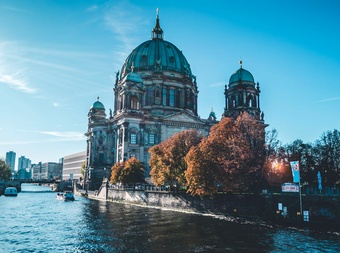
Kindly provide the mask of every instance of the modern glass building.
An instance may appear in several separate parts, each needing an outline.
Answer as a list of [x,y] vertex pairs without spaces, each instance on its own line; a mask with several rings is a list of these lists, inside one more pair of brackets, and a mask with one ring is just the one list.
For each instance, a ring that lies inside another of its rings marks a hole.
[[6,153],[6,158],[5,162],[10,168],[13,174],[15,171],[15,165],[16,153],[14,151],[10,151]]

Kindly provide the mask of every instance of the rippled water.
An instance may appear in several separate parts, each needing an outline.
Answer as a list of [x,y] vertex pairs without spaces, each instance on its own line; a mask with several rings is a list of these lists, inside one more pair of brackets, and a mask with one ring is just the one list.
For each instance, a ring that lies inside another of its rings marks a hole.
[[76,196],[76,202],[66,202],[55,199],[56,193],[49,191],[48,187],[29,185],[23,185],[21,193],[16,197],[0,197],[0,252],[140,252],[144,253],[153,252],[275,252],[339,252],[340,246],[340,234],[324,232],[320,233],[307,230],[300,230],[289,228],[274,228],[261,224],[241,224],[227,221],[222,217],[215,217],[184,213],[106,202],[96,201]]

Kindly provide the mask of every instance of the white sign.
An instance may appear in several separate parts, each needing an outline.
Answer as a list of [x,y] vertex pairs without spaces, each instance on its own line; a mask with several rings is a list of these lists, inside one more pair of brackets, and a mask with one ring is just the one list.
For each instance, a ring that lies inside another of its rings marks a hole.
[[299,192],[299,185],[297,184],[289,183],[285,183],[283,184],[282,185],[282,192]]

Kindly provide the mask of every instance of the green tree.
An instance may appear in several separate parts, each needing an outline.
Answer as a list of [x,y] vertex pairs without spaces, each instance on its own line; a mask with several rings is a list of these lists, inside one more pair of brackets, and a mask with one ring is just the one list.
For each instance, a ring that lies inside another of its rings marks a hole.
[[178,187],[182,187],[186,185],[185,171],[187,170],[187,165],[184,158],[189,151],[191,147],[199,144],[202,138],[202,134],[197,131],[192,129],[190,130],[186,130],[175,134],[171,137],[165,141],[151,148],[149,152],[151,155],[149,162],[151,169],[151,178],[153,182],[156,186],[163,185],[168,185],[172,186],[175,185]]
[[8,165],[6,165],[4,161],[1,158],[0,160],[0,179],[6,181],[10,179],[12,175],[12,173]]
[[[308,143],[304,143],[302,140],[298,139],[285,146],[286,155],[288,163],[291,161],[299,161],[300,175],[300,180],[301,184],[309,182],[308,183],[316,182],[316,176],[317,174],[315,164],[314,153],[315,149],[314,149],[312,144]],[[289,182],[293,180],[292,175],[290,172],[290,178]],[[290,169],[290,165],[289,163],[289,167]]]
[[281,160],[289,172],[289,176],[285,178],[285,182],[293,181],[289,161],[299,161],[300,167],[300,180],[302,184],[305,183],[316,186],[318,184],[317,179],[317,174],[320,170],[322,178],[322,185],[331,187],[340,182],[340,155],[339,157],[340,149],[340,133],[337,129],[333,131],[328,131],[323,133],[320,138],[313,143],[305,143],[299,139],[296,140],[291,143],[277,149],[277,155],[276,153],[277,160]]
[[340,133],[337,129],[333,131],[329,131],[325,132],[321,135],[320,139],[316,141],[315,145],[314,154],[314,159],[316,160],[315,179],[317,171],[320,171],[323,179],[323,185],[331,187],[340,182]]
[[117,163],[111,168],[111,175],[110,182],[114,184],[117,183],[130,184],[143,183],[145,182],[144,167],[142,163],[137,159],[133,157],[128,160],[129,161]]
[[271,130],[266,132],[266,157],[262,172],[265,180],[268,186],[273,187],[280,187],[282,183],[289,182],[291,181],[291,172],[289,163],[284,149],[281,144],[281,142],[277,139],[278,133],[276,129]]

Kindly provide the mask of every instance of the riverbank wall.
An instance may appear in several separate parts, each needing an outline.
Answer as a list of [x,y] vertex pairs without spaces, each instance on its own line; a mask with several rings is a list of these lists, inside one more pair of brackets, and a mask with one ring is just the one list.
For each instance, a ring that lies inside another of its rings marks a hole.
[[327,225],[338,226],[340,230],[340,196],[324,196],[302,195],[302,214],[300,211],[300,201],[298,193],[280,194],[269,194],[265,193],[256,195],[252,194],[215,194],[214,196],[201,198],[197,196],[192,196],[183,192],[175,192],[156,190],[160,188],[151,188],[150,190],[140,189],[129,189],[109,188],[107,182],[103,182],[102,187],[97,191],[92,192],[85,195],[91,198],[150,207],[155,207],[178,211],[196,212],[206,214],[221,215],[231,217],[249,219],[259,219],[265,221],[270,221],[276,223],[291,223],[303,221],[310,224]]

